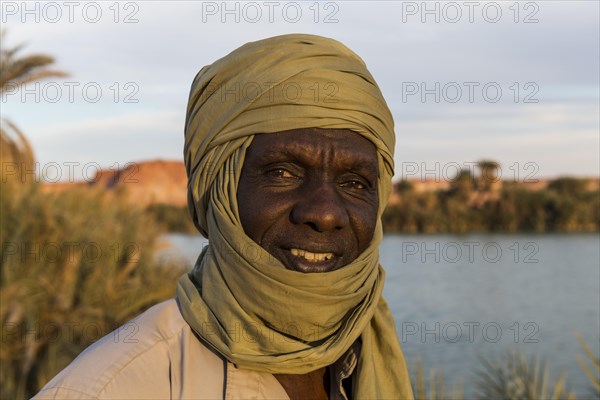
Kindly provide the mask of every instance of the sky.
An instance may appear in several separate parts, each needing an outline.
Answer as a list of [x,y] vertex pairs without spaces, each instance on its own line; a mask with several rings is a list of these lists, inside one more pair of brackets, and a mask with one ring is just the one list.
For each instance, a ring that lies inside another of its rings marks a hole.
[[246,42],[286,33],[311,33],[338,39],[360,55],[377,81],[394,116],[397,140],[395,152],[396,178],[450,180],[459,168],[473,168],[474,162],[485,158],[499,162],[501,178],[524,181],[570,175],[594,177],[600,176],[600,10],[598,1],[427,1],[297,1],[233,2],[149,1],[45,2],[1,1],[1,21],[6,33],[4,47],[26,44],[19,54],[45,53],[56,58],[55,68],[69,72],[66,79],[52,79],[5,92],[0,102],[2,118],[8,118],[22,130],[31,142],[38,161],[36,169],[50,181],[90,178],[98,167],[113,167],[146,160],[182,160],[184,115],[191,82],[198,71]]

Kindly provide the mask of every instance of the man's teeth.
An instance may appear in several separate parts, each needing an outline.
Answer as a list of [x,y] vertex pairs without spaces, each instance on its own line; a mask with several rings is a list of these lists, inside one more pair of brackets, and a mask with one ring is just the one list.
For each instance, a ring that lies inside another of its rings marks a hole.
[[297,249],[291,248],[291,254],[295,256],[300,256],[311,262],[326,261],[332,259],[334,255],[333,253],[315,253],[311,252],[301,249]]

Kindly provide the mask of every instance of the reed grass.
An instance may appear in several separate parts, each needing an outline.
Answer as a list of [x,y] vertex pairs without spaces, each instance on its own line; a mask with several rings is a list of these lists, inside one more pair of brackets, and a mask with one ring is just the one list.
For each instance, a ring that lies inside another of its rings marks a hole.
[[442,369],[436,370],[432,368],[429,369],[428,374],[428,381],[426,378],[426,374],[425,367],[422,360],[418,359],[413,367],[414,375],[412,383],[415,400],[458,400],[464,398],[464,394],[462,384],[455,387],[450,388],[445,384]]
[[0,399],[28,399],[79,354],[84,348],[152,305],[173,296],[177,280],[184,268],[176,265],[158,265],[154,258],[155,240],[160,232],[155,221],[143,211],[127,204],[124,198],[82,188],[56,193],[45,193],[38,184],[23,185],[19,180],[3,182],[0,194],[0,236],[2,243],[0,258],[0,318],[2,325],[2,345],[0,349]]
[[562,373],[558,378],[551,383],[549,377],[550,372],[545,362],[534,355],[530,357],[529,362],[523,353],[516,351],[510,351],[498,360],[481,359],[483,367],[477,374],[478,378],[476,383],[478,392],[478,398],[485,399],[528,400],[547,399],[556,400],[560,399],[575,400],[575,395],[567,389],[566,380],[566,374]]
[[[584,353],[585,358],[580,355],[577,355],[577,360],[586,377],[587,377],[590,383],[590,395],[597,399],[600,399],[600,358],[594,355],[591,349],[580,334],[576,333],[577,339]],[[588,365],[591,364],[591,367]]]

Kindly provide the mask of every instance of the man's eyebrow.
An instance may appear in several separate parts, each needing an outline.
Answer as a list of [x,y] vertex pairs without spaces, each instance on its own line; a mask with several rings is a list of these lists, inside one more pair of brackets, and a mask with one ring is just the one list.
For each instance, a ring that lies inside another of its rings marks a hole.
[[371,159],[367,158],[362,158],[364,159],[354,161],[348,169],[349,171],[364,172],[372,175],[376,177],[379,175],[379,170],[377,162],[373,163]]
[[[366,154],[359,154],[353,153],[351,159],[345,166],[346,171],[361,173],[359,172],[373,174],[376,178],[379,174],[379,162],[377,154],[374,158]],[[339,151],[347,151],[345,148]]]
[[265,151],[260,152],[262,153],[257,154],[256,159],[260,162],[269,162],[280,157],[287,157],[293,159],[301,159],[297,153],[291,150],[286,146],[274,146]]

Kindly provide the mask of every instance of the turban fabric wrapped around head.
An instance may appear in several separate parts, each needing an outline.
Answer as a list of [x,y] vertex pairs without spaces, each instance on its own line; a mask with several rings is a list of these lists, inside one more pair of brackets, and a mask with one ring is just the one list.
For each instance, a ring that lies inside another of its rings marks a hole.
[[[210,346],[238,367],[273,373],[302,374],[333,364],[359,337],[362,343],[353,389],[355,398],[413,398],[404,359],[397,339],[393,318],[381,294],[385,274],[379,263],[378,248],[382,237],[381,216],[391,189],[395,135],[392,116],[375,81],[360,58],[345,46],[335,40],[313,35],[293,34],[280,36],[246,44],[200,71],[192,84],[186,117],[184,158],[188,179],[188,205],[196,227],[209,239],[193,270],[181,278],[177,289],[182,315],[198,335]],[[379,200],[378,221],[371,244],[356,260],[340,269],[324,273],[303,273],[289,270],[245,234],[238,214],[237,189],[246,150],[256,134],[268,134],[301,128],[349,129],[371,141],[377,149],[379,170],[378,190]]]

